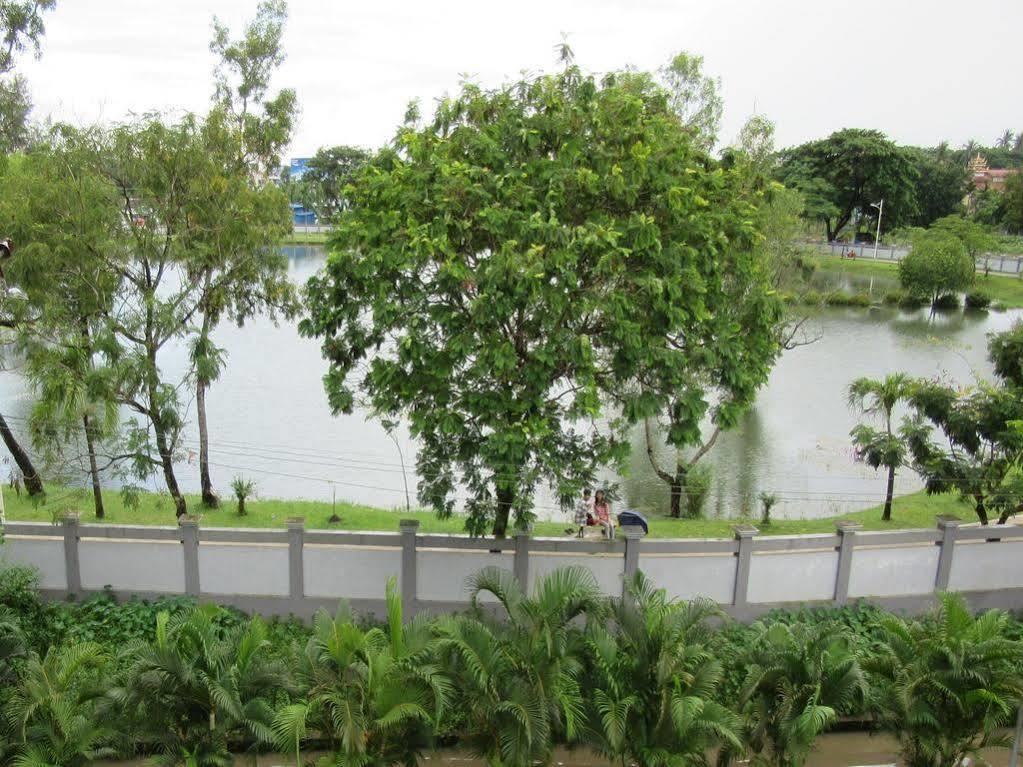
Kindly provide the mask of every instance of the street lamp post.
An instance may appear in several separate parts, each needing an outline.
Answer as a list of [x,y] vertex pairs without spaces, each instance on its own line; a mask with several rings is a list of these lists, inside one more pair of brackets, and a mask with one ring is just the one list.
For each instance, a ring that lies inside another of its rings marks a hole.
[[875,239],[874,252],[873,257],[876,261],[877,257],[878,247],[880,236],[881,221],[883,212],[883,197],[878,204],[871,204],[871,207],[878,208],[878,221]]

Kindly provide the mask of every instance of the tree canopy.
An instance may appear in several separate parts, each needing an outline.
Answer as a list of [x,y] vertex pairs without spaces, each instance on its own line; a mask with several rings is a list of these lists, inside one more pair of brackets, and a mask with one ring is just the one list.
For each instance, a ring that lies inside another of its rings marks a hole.
[[779,178],[786,184],[802,191],[807,200],[807,211],[818,218],[824,225],[828,240],[834,240],[857,214],[867,217],[875,216],[872,205],[884,200],[883,228],[890,229],[911,220],[917,209],[915,189],[919,174],[909,154],[877,130],[844,129],[824,138],[782,152]]
[[[419,443],[420,498],[443,515],[453,511],[456,487],[465,488],[469,532],[504,534],[512,511],[519,526],[529,523],[536,484],[547,480],[566,501],[604,464],[621,460],[627,449],[618,426],[658,413],[670,402],[679,439],[690,433],[709,406],[703,380],[731,386],[751,334],[747,326],[772,313],[767,291],[750,279],[756,235],[753,206],[739,194],[739,175],[721,168],[693,143],[690,132],[669,108],[667,94],[647,75],[629,72],[596,78],[570,66],[565,71],[487,91],[471,84],[439,104],[432,122],[402,125],[392,146],[379,153],[359,175],[331,241],[327,266],[308,286],[309,315],[300,326],[305,334],[321,337],[330,368],[324,382],[334,411],[350,411],[361,391],[380,417],[405,416]],[[604,412],[607,393],[620,402],[621,418]]]
[[942,296],[962,291],[969,287],[975,279],[974,263],[960,239],[945,232],[937,231],[925,231],[913,237],[911,251],[898,265],[900,284],[909,294],[935,302]]

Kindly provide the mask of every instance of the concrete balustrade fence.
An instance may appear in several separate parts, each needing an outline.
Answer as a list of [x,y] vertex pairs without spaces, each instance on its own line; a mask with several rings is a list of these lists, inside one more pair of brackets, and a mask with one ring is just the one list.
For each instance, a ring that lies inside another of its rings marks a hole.
[[626,579],[639,569],[673,598],[711,598],[736,618],[747,620],[778,606],[839,605],[858,598],[913,614],[927,609],[939,590],[962,591],[975,607],[1023,608],[1023,526],[964,527],[956,517],[940,517],[934,530],[863,531],[858,525],[839,521],[834,535],[760,536],[755,526],[736,525],[734,539],[644,539],[640,528],[625,526],[618,541],[537,538],[522,534],[506,540],[476,539],[464,536],[419,534],[417,521],[401,520],[398,533],[306,530],[301,519],[289,520],[285,530],[203,527],[194,518],[183,518],[177,527],[83,525],[71,514],[58,525],[8,521],[0,551],[0,564],[26,564],[38,569],[44,594],[51,598],[79,598],[108,589],[120,598],[187,595],[264,614],[309,616],[319,607],[331,608],[342,598],[358,609],[382,615],[385,582],[395,576],[408,614],[465,610],[469,600],[468,577],[487,565],[505,568],[528,588],[547,573],[566,565],[587,566],[606,595],[622,594]]

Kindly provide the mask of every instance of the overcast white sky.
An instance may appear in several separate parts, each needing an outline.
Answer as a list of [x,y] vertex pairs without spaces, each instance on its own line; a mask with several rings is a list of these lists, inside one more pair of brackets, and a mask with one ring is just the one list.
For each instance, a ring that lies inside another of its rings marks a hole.
[[[956,146],[971,138],[990,143],[1007,128],[1023,132],[1023,102],[1018,54],[1023,26],[1023,0],[517,0],[292,0],[285,44],[288,57],[275,83],[296,88],[302,111],[291,154],[304,157],[320,146],[344,143],[375,147],[390,139],[409,99],[419,97],[426,112],[436,97],[455,89],[463,73],[486,85],[517,77],[520,72],[555,68],[554,46],[565,32],[581,66],[598,72],[629,65],[654,70],[681,48],[704,55],[706,70],[722,78],[725,107],[722,142],[730,142],[753,109],[776,121],[778,145],[797,143],[845,127],[879,127],[899,142],[930,145],[947,138]],[[19,68],[29,79],[38,118],[46,115],[83,122],[120,120],[130,112],[172,109],[204,110],[208,104],[214,60],[208,49],[211,16],[216,13],[236,31],[254,12],[256,0],[62,0],[48,17],[42,60],[23,58]]]

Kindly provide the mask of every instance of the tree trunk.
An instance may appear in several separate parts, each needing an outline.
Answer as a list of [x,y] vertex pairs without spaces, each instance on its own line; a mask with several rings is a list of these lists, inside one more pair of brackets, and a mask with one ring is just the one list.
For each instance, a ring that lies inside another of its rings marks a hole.
[[82,418],[90,466],[90,473],[94,498],[95,514],[96,518],[101,519],[105,516],[99,473],[98,469],[92,428],[87,414],[83,414]]
[[670,517],[677,519],[684,517],[682,505],[687,495],[686,484],[688,468],[686,464],[680,462],[676,464],[676,471],[669,484],[670,488]]
[[985,506],[983,496],[975,496],[975,510],[981,524],[987,526],[989,522]]
[[209,466],[208,431],[207,424],[205,395],[208,384],[200,378],[196,385],[196,398],[199,439],[199,462],[202,502],[207,508],[216,508],[219,504],[219,499],[213,487],[210,475]]
[[514,490],[499,486],[496,492],[497,503],[493,528],[493,534],[495,538],[502,539],[506,537],[508,525],[511,509],[515,499]]
[[154,431],[166,485],[169,493],[174,501],[176,517],[180,518],[187,513],[187,507],[179,488],[173,466],[173,457],[162,426],[157,426],[154,420]]
[[882,517],[882,521],[891,521],[891,512],[893,500],[893,496],[895,473],[896,469],[894,465],[889,468],[886,491],[886,497]]
[[1,413],[0,415],[0,434],[7,448],[23,476],[26,488],[30,496],[44,495],[44,486],[28,455],[18,442]]

